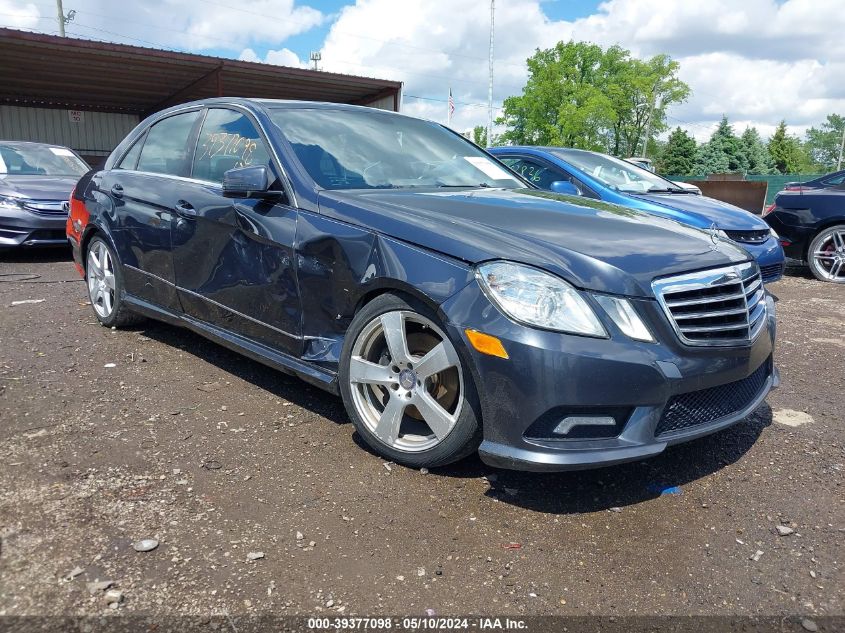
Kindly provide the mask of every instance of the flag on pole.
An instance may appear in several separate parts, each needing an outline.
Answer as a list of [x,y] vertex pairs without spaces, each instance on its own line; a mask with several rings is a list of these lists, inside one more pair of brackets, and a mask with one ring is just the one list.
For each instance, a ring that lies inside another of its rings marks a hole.
[[451,119],[455,111],[455,106],[451,90],[451,88],[449,89],[448,104],[448,122],[451,123]]

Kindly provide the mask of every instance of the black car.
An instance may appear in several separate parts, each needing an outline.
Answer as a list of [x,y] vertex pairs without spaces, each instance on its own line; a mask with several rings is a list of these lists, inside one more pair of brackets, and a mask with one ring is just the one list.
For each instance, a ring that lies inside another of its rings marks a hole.
[[773,204],[763,212],[763,217],[778,234],[785,253],[789,257],[807,262],[813,275],[819,280],[845,284],[845,170],[805,183],[796,184],[778,193]]
[[772,360],[775,335],[774,304],[749,253],[720,236],[601,201],[572,198],[534,188],[469,141],[432,122],[356,106],[218,98],[171,108],[146,120],[117,147],[103,168],[83,176],[73,196],[67,231],[97,317],[105,326],[121,326],[142,315],[188,327],[215,341],[341,396],[360,437],[385,458],[415,467],[444,465],[478,449],[485,462],[503,467],[542,470],[594,467],[652,456],[672,445],[736,424],[761,403],[778,378]]
[[67,147],[38,143],[14,141],[0,141],[0,250],[23,246],[43,246],[68,245],[65,230],[71,192],[78,179],[89,170],[88,166],[77,154]]

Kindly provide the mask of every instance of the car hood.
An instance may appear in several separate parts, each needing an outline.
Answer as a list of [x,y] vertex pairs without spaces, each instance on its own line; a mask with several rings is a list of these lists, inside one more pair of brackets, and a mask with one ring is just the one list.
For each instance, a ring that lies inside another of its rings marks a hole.
[[647,201],[665,208],[682,212],[683,216],[677,216],[678,220],[703,228],[709,228],[714,222],[719,229],[728,230],[767,230],[768,226],[762,219],[749,212],[728,203],[704,196],[689,194],[628,194],[635,198]]
[[34,175],[5,175],[0,177],[0,195],[24,197],[39,200],[69,200],[71,192],[79,179],[75,177],[48,176]]
[[465,190],[393,190],[321,191],[319,199],[321,213],[336,219],[370,228],[381,234],[424,247],[473,264],[490,259],[505,259],[537,266],[555,273],[579,287],[597,291],[632,296],[652,296],[651,281],[656,277],[749,260],[749,254],[726,240],[717,239],[702,231],[632,209],[597,201],[532,189],[469,189]]

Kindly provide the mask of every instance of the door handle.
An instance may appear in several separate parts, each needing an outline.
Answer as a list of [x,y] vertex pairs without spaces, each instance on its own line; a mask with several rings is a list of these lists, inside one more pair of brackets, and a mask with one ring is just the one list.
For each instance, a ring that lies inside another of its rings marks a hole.
[[197,210],[189,203],[183,200],[179,200],[175,207],[176,213],[181,216],[187,218],[195,218],[197,215]]
[[122,198],[124,192],[123,187],[119,184],[114,184],[111,188],[111,194],[116,198]]

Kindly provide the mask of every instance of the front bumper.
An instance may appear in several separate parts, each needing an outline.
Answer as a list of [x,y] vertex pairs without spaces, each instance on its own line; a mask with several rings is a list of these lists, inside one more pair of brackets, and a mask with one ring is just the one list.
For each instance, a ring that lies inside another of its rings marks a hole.
[[66,228],[67,214],[41,215],[22,209],[4,209],[0,210],[0,249],[5,248],[36,246],[67,246]]
[[[775,333],[774,301],[767,295],[768,321],[752,344],[741,347],[690,347],[682,345],[654,300],[633,300],[637,310],[658,342],[642,343],[629,339],[594,305],[611,337],[607,340],[544,331],[515,324],[497,311],[475,282],[440,307],[453,339],[461,342],[479,392],[483,421],[483,441],[478,452],[484,462],[497,467],[534,471],[572,470],[606,466],[655,456],[671,445],[691,440],[739,423],[762,403],[769,391],[779,383],[772,361]],[[502,359],[477,353],[466,341],[464,329],[472,328],[500,338],[510,358]],[[616,427],[584,427],[581,432],[560,436],[553,429],[565,417],[614,417]],[[704,397],[714,402],[690,414],[691,424],[683,424],[686,409]],[[677,423],[679,410],[682,423],[666,427],[671,412]]]
[[777,281],[782,278],[784,269],[785,261],[784,251],[778,240],[773,237],[769,237],[766,241],[759,244],[754,244],[739,242],[735,243],[747,250],[759,265],[764,283],[768,284]]

